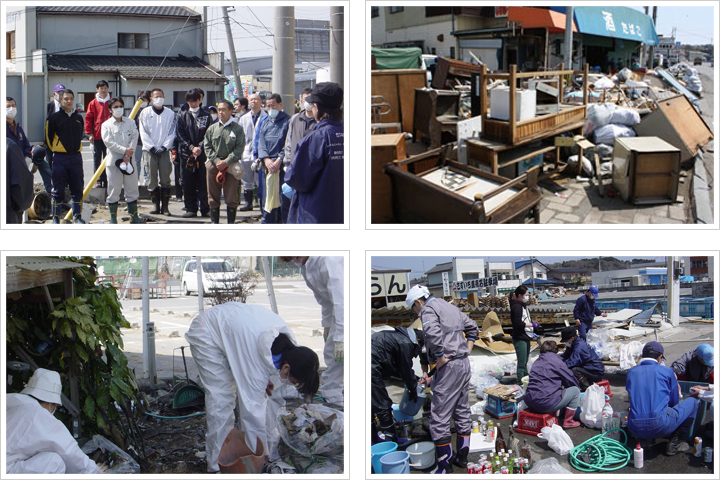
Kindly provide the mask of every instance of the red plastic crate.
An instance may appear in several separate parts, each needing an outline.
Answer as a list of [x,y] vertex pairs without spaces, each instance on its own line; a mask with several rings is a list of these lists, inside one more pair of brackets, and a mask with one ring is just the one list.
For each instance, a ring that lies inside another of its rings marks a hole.
[[508,418],[514,416],[517,411],[517,404],[514,402],[507,401],[488,394],[486,408],[485,406],[485,411],[494,417],[500,419]]
[[537,436],[541,431],[542,428],[551,426],[558,423],[557,417],[554,413],[536,414],[526,409],[519,412],[518,417],[518,427],[514,430],[520,433]]
[[609,381],[605,379],[604,379],[599,382],[595,383],[598,385],[604,388],[605,395],[609,396],[607,397],[612,397],[613,395],[611,392],[610,388]]

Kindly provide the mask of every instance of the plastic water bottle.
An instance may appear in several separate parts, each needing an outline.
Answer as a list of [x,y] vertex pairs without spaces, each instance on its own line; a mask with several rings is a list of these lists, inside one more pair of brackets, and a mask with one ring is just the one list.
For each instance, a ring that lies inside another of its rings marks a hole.
[[644,452],[639,442],[634,450],[634,464],[635,468],[643,468],[644,454]]
[[604,434],[608,431],[612,429],[612,424],[613,410],[609,402],[609,399],[606,399],[605,405],[602,411],[602,433]]

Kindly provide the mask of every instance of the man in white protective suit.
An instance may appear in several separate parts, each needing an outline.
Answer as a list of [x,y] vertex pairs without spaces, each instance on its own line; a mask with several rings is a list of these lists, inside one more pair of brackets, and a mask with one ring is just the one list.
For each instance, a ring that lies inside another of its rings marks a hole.
[[254,452],[258,451],[258,441],[267,446],[266,416],[268,397],[272,395],[275,385],[294,385],[301,394],[313,394],[317,392],[319,381],[319,362],[317,354],[307,347],[297,346],[292,331],[281,317],[263,306],[232,302],[215,306],[194,318],[185,336],[198,369],[199,376],[205,390],[205,401],[207,416],[206,455],[209,473],[219,472],[218,456],[224,440],[235,425],[235,405],[239,403],[239,430],[244,431],[247,445]]
[[34,373],[20,394],[6,394],[6,456],[7,474],[99,474],[99,468],[88,456],[84,454],[64,424],[53,416],[56,408],[62,403],[61,396],[62,387],[59,372],[39,368]]
[[327,402],[342,404],[344,400],[343,387],[344,331],[344,257],[319,257],[280,257],[282,261],[286,262],[300,268],[307,285],[313,292],[317,302],[321,305],[325,344],[323,352],[325,362],[327,369],[322,375],[322,384],[319,391]]

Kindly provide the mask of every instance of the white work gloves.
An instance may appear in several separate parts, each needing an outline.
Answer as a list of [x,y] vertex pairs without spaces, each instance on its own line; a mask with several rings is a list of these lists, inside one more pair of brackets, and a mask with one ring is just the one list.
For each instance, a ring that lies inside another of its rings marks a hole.
[[95,151],[94,142],[91,142],[89,146],[89,149],[94,155]]
[[334,353],[335,361],[338,362],[343,362],[344,360],[344,342],[334,342]]

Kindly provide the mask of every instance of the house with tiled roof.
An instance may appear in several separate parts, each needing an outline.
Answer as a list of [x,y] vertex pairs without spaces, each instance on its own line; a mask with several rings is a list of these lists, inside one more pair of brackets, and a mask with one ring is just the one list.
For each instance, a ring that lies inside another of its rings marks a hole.
[[[183,6],[8,6],[6,16],[7,46],[6,59],[16,72],[32,80],[26,86],[21,87],[8,68],[8,96],[18,95],[18,116],[32,142],[42,140],[45,105],[57,83],[74,91],[76,102],[85,109],[95,96],[97,81],[108,81],[110,94],[124,99],[128,114],[143,89],[161,87],[165,93],[166,105],[176,110],[184,103],[185,92],[198,86],[206,92],[205,104],[211,104],[222,98],[226,78],[222,71],[223,59],[221,54],[207,55],[205,27],[202,14]],[[13,92],[22,87],[28,92]]]

